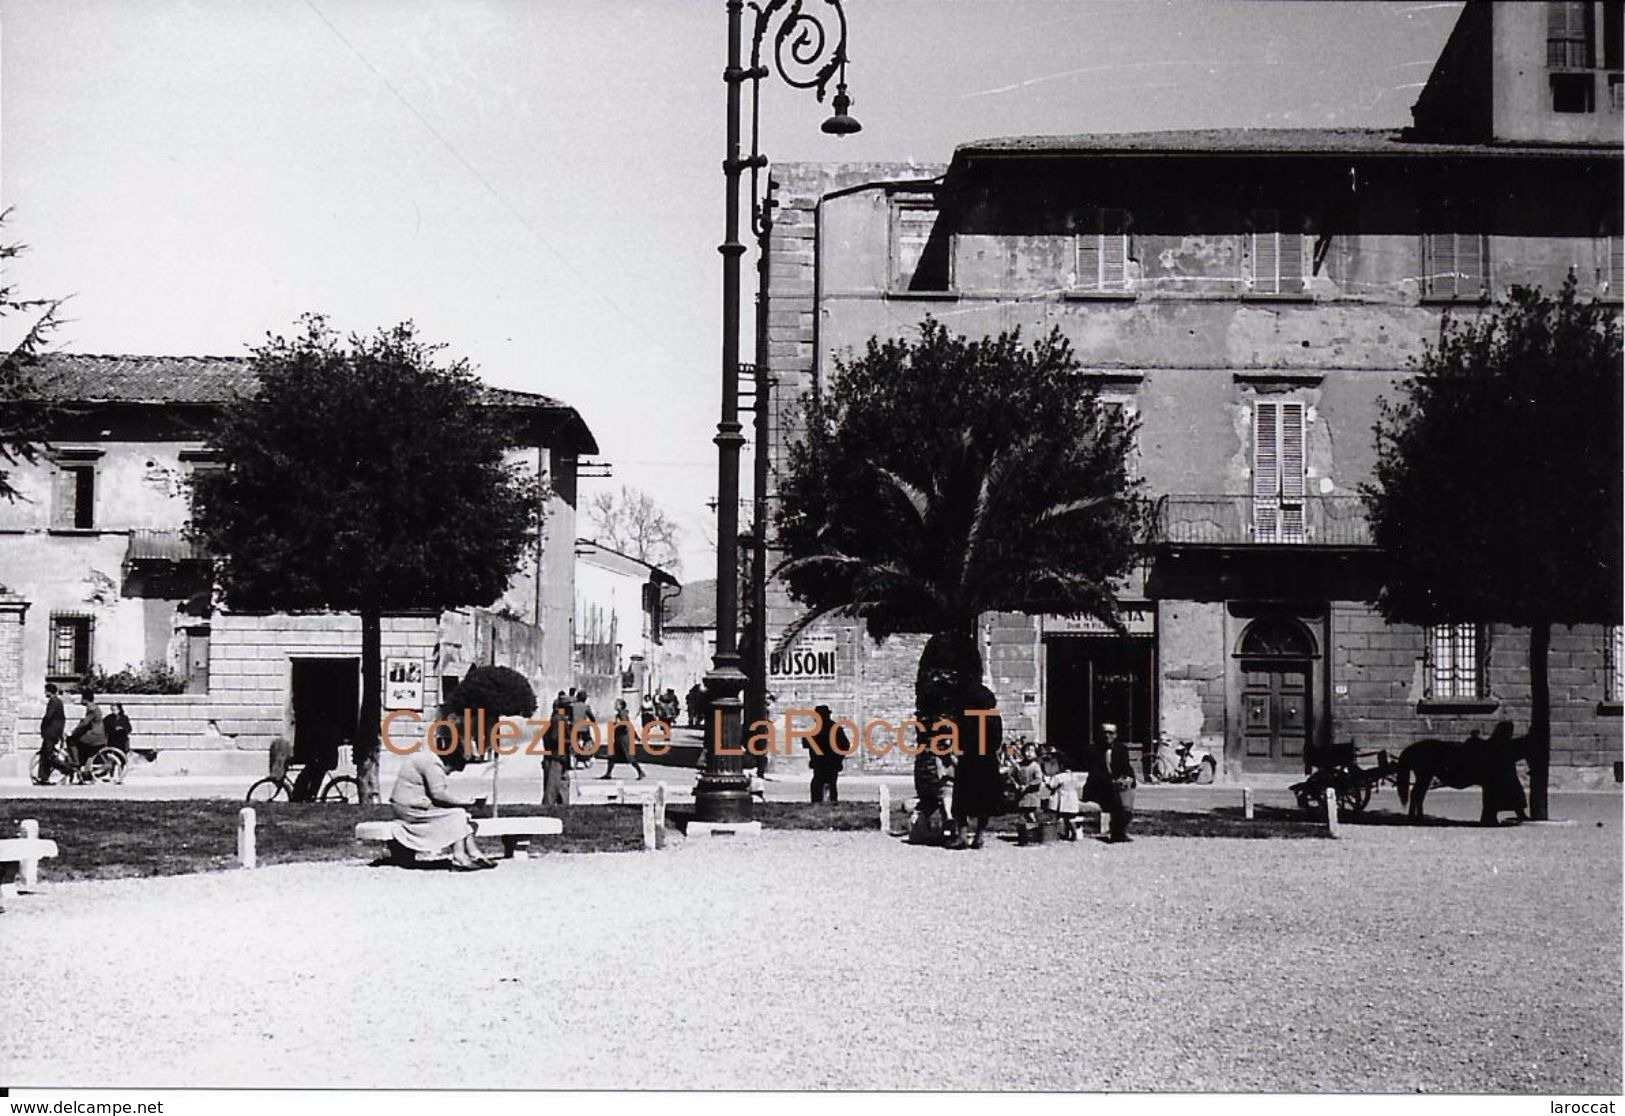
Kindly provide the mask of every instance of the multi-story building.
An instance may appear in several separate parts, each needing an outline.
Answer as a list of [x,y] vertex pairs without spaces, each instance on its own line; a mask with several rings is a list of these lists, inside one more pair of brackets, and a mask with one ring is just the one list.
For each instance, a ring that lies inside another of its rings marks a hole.
[[[1460,736],[1504,717],[1528,725],[1527,631],[1474,619],[1427,628],[1385,623],[1374,609],[1376,562],[1356,486],[1372,477],[1377,412],[1448,317],[1479,314],[1516,283],[1555,290],[1572,272],[1586,295],[1617,303],[1622,296],[1621,3],[1469,3],[1415,106],[1413,127],[1393,130],[1230,130],[1005,138],[961,145],[948,166],[776,166],[779,208],[770,244],[767,302],[770,372],[776,382],[774,464],[792,437],[793,403],[872,337],[909,336],[927,314],[972,337],[1019,327],[1028,339],[1061,329],[1107,402],[1139,418],[1135,468],[1164,507],[1158,545],[1117,591],[1126,636],[1079,617],[999,615],[983,618],[984,660],[1010,730],[1074,747],[1107,720],[1141,743],[1160,732],[1209,744],[1229,771],[1302,771],[1306,745],[1335,739],[1394,749],[1423,736]],[[1620,762],[1621,628],[1580,626],[1554,631],[1551,663],[1554,782],[1612,782]],[[895,720],[909,713],[920,639],[897,638],[877,648],[850,622],[816,627],[839,648],[836,678],[781,689],[776,698]],[[769,627],[781,632],[797,607],[775,586]]]
[[[37,375],[53,405],[47,453],[11,471],[20,500],[0,503],[0,777],[21,777],[38,745],[36,727],[47,681],[73,687],[95,668],[107,673],[160,666],[185,679],[185,693],[105,695],[125,704],[136,726],[137,747],[159,750],[164,772],[239,773],[263,766],[265,751],[276,734],[298,741],[297,724],[314,716],[354,726],[359,697],[361,629],[354,613],[241,614],[214,607],[208,558],[186,539],[193,474],[218,465],[207,450],[207,430],[223,401],[254,389],[250,363],[238,358],[49,354]],[[384,617],[385,706],[429,711],[470,666],[497,661],[523,671],[542,695],[572,684],[576,460],[597,450],[591,433],[573,408],[545,396],[487,388],[487,404],[502,411],[520,434],[513,460],[546,479],[543,531],[502,597],[488,608]]]
[[636,714],[642,697],[673,684],[666,669],[663,623],[669,600],[681,591],[677,579],[658,566],[623,553],[592,539],[576,540],[575,647],[574,673],[577,687],[585,691],[596,712],[607,719],[616,698],[626,698],[630,710]]

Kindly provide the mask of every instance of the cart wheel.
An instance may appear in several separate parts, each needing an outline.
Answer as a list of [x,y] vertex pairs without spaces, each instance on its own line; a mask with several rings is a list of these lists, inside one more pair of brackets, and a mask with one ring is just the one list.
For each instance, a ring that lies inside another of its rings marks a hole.
[[1358,813],[1364,810],[1370,800],[1372,791],[1370,786],[1365,784],[1340,789],[1337,794],[1339,809],[1350,814]]
[[251,803],[273,802],[287,797],[287,785],[282,781],[269,776],[260,779],[251,785],[245,797],[245,801]]
[[1196,783],[1205,785],[1214,783],[1216,776],[1216,762],[1210,755],[1202,759],[1195,777]]
[[85,772],[92,781],[100,783],[117,783],[122,782],[124,771],[124,757],[116,748],[103,748],[94,754],[85,765]]
[[359,783],[354,777],[342,776],[333,779],[326,785],[321,794],[321,802],[339,802],[353,804],[359,801]]
[[1150,781],[1154,783],[1162,783],[1170,781],[1174,776],[1174,772],[1170,765],[1160,756],[1153,760],[1150,773]]

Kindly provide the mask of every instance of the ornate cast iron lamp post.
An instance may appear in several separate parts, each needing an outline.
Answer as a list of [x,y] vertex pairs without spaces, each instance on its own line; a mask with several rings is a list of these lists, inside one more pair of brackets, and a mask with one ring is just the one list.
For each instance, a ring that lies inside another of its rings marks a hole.
[[[740,288],[740,260],[746,249],[739,239],[741,172],[751,170],[753,207],[757,196],[757,174],[767,163],[758,146],[760,85],[770,72],[762,61],[763,44],[771,31],[773,64],[780,77],[794,88],[813,89],[821,103],[832,78],[837,82],[832,115],[821,128],[834,136],[855,133],[861,126],[849,115],[850,103],[845,84],[846,26],[841,0],[771,0],[750,5],[755,14],[750,68],[740,67],[743,0],[727,0],[728,25],[727,106],[725,241],[718,247],[723,257],[722,413],[714,440],[719,449],[716,600],[717,630],[713,664],[704,681],[712,703],[706,733],[705,761],[695,789],[695,817],[701,821],[748,821],[752,802],[741,756],[723,754],[718,747],[737,752],[742,739],[741,694],[746,682],[738,652],[739,456],[744,439],[738,413]],[[752,87],[752,153],[741,159],[741,87],[748,81]],[[754,656],[759,671],[765,649],[757,645]],[[758,395],[756,407],[767,407],[767,398]],[[757,553],[758,567],[766,554]]]

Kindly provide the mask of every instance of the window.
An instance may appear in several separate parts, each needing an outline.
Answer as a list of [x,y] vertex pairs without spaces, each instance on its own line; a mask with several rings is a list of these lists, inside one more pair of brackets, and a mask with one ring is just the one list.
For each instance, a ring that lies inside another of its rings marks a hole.
[[938,214],[933,202],[923,198],[893,198],[891,202],[890,257],[889,289],[894,292],[927,289],[946,289],[946,283],[930,284],[919,274]]
[[1128,290],[1127,262],[1129,258],[1128,234],[1129,216],[1126,210],[1092,208],[1082,211],[1076,238],[1076,278],[1074,289],[1082,291],[1120,292]]
[[1605,688],[1604,701],[1611,703],[1621,703],[1625,698],[1625,626],[1613,625],[1608,628],[1607,639],[1605,646]]
[[1597,238],[1596,290],[1606,298],[1618,301],[1625,295],[1625,239],[1616,234],[1606,234]]
[[51,527],[62,529],[92,529],[95,525],[94,505],[96,468],[94,462],[75,458],[62,458],[57,461],[53,482]]
[[1429,626],[1426,630],[1425,677],[1425,698],[1429,700],[1448,700],[1479,699],[1485,695],[1483,649],[1486,643],[1482,626],[1471,623],[1455,623]]
[[1553,112],[1563,114],[1587,114],[1595,111],[1595,84],[1591,72],[1557,72],[1549,75]]
[[1277,210],[1260,210],[1253,213],[1250,243],[1251,273],[1251,292],[1257,294],[1295,294],[1304,291],[1304,239],[1300,223]]
[[1123,425],[1132,428],[1128,436],[1126,459],[1127,469],[1131,477],[1139,475],[1138,430],[1135,426],[1137,415],[1137,406],[1132,396],[1116,395],[1102,395],[1099,399],[1100,411],[1108,423]]
[[86,615],[53,613],[50,619],[50,640],[48,648],[47,678],[58,681],[79,681],[88,673],[91,661],[92,619]]
[[1587,0],[1563,0],[1547,4],[1547,64],[1549,69],[1586,69],[1593,67],[1593,29],[1591,5]]
[[1438,299],[1481,300],[1488,297],[1486,237],[1476,233],[1456,232],[1436,232],[1425,235],[1423,249],[1423,292],[1425,297]]
[[190,459],[183,457],[191,465],[189,482],[187,489],[189,504],[189,518],[195,520],[202,496],[200,488],[215,479],[224,475],[228,471],[225,463],[216,459],[198,456]]
[[1300,543],[1305,541],[1305,405],[1301,402],[1260,402],[1255,402],[1254,417],[1253,532],[1256,543]]

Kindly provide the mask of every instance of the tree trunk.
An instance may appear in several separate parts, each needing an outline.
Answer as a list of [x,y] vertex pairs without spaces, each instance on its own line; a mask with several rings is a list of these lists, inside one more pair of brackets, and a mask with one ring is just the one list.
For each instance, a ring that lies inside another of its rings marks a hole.
[[381,614],[375,609],[363,609],[360,614],[362,629],[362,681],[357,725],[353,740],[353,756],[357,772],[360,802],[370,804],[380,802],[379,767],[381,700]]
[[929,734],[933,721],[940,717],[962,717],[971,691],[981,681],[982,665],[973,626],[969,629],[956,629],[933,633],[922,652],[916,677],[916,712]]
[[1528,763],[1530,779],[1530,817],[1538,822],[1548,820],[1548,789],[1550,758],[1550,693],[1548,673],[1548,657],[1551,634],[1550,621],[1539,621],[1530,626],[1529,669],[1531,692],[1531,718],[1528,734]]

